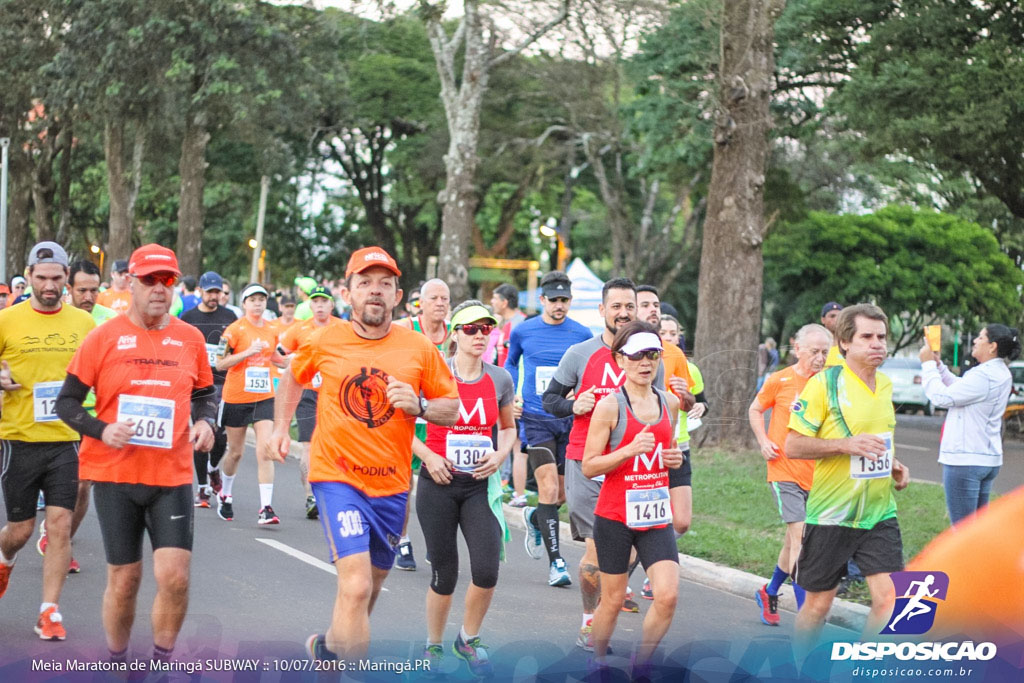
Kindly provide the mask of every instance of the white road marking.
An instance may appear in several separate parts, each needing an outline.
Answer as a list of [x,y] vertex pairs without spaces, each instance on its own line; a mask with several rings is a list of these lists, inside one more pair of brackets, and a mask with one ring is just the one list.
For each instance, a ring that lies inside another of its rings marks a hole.
[[[309,565],[322,570],[333,575],[337,575],[337,570],[333,565],[312,556],[304,552],[291,547],[274,539],[256,538],[255,540],[280,551],[301,561]],[[382,591],[390,591],[386,587],[382,587]]]
[[895,447],[908,450],[920,451],[925,452],[933,451],[933,449],[928,447],[924,447],[904,444],[897,443]]

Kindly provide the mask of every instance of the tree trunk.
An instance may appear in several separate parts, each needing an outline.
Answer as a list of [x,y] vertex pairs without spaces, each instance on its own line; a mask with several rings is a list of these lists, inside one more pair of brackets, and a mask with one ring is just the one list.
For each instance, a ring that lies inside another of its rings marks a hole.
[[746,415],[756,386],[756,353],[761,317],[762,289],[762,243],[764,235],[763,191],[770,122],[769,104],[772,86],[774,22],[782,11],[784,0],[725,0],[721,33],[721,62],[718,77],[719,111],[716,120],[714,158],[708,198],[699,281],[695,355],[705,377],[709,401],[715,408],[716,428],[708,433],[706,443],[747,445],[753,442]]
[[125,125],[123,120],[108,120],[104,129],[104,150],[107,170],[109,205],[108,237],[103,277],[107,278],[114,260],[128,260],[132,250],[132,234],[134,219],[130,207],[130,199],[124,159],[124,129]]
[[21,275],[26,265],[26,258],[31,236],[29,227],[32,198],[31,164],[27,155],[12,145],[10,149],[10,184],[8,213],[7,252],[4,256],[6,260],[6,271],[8,282],[16,275]]
[[205,151],[210,138],[207,128],[207,117],[204,111],[189,112],[182,142],[179,170],[181,182],[178,216],[178,235],[176,252],[182,274],[198,276],[201,271],[203,219],[203,199],[206,166]]

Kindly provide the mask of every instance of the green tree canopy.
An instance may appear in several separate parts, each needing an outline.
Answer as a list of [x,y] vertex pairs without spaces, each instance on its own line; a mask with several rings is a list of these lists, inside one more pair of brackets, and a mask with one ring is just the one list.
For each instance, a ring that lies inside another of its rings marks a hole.
[[786,335],[806,323],[817,321],[822,303],[835,300],[845,304],[871,301],[882,307],[893,320],[902,320],[894,329],[894,351],[920,340],[924,325],[939,322],[1016,322],[1021,312],[1019,288],[1024,284],[1024,275],[1001,250],[993,234],[980,226],[949,215],[903,207],[889,207],[870,215],[831,215],[813,211],[804,221],[781,225],[765,242],[766,305],[784,312]]

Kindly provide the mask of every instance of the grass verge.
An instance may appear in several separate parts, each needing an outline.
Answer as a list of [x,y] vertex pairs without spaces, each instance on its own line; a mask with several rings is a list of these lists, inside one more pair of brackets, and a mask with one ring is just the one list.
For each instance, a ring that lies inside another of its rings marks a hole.
[[[678,541],[680,552],[769,578],[776,563],[784,534],[784,528],[765,478],[765,465],[762,457],[755,451],[735,452],[708,450],[693,453],[693,520],[690,531]],[[949,526],[942,488],[937,485],[913,481],[907,489],[896,494],[905,560],[911,559],[933,538]],[[857,588],[846,598],[867,603],[867,591]]]

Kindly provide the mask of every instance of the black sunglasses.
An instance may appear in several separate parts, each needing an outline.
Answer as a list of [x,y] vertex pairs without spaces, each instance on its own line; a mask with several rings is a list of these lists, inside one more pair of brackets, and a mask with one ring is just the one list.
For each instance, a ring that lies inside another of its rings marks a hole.
[[570,297],[555,297],[553,298],[547,298],[547,301],[554,303],[566,303],[570,301]]
[[482,324],[475,323],[471,324],[458,325],[455,329],[463,331],[466,334],[470,336],[475,336],[478,332],[482,332],[485,336],[490,334],[493,330],[495,326],[493,324],[485,323]]
[[633,354],[623,354],[625,358],[631,361],[640,361],[645,358],[652,361],[660,360],[662,353],[660,350],[652,349],[650,350],[643,350]]

